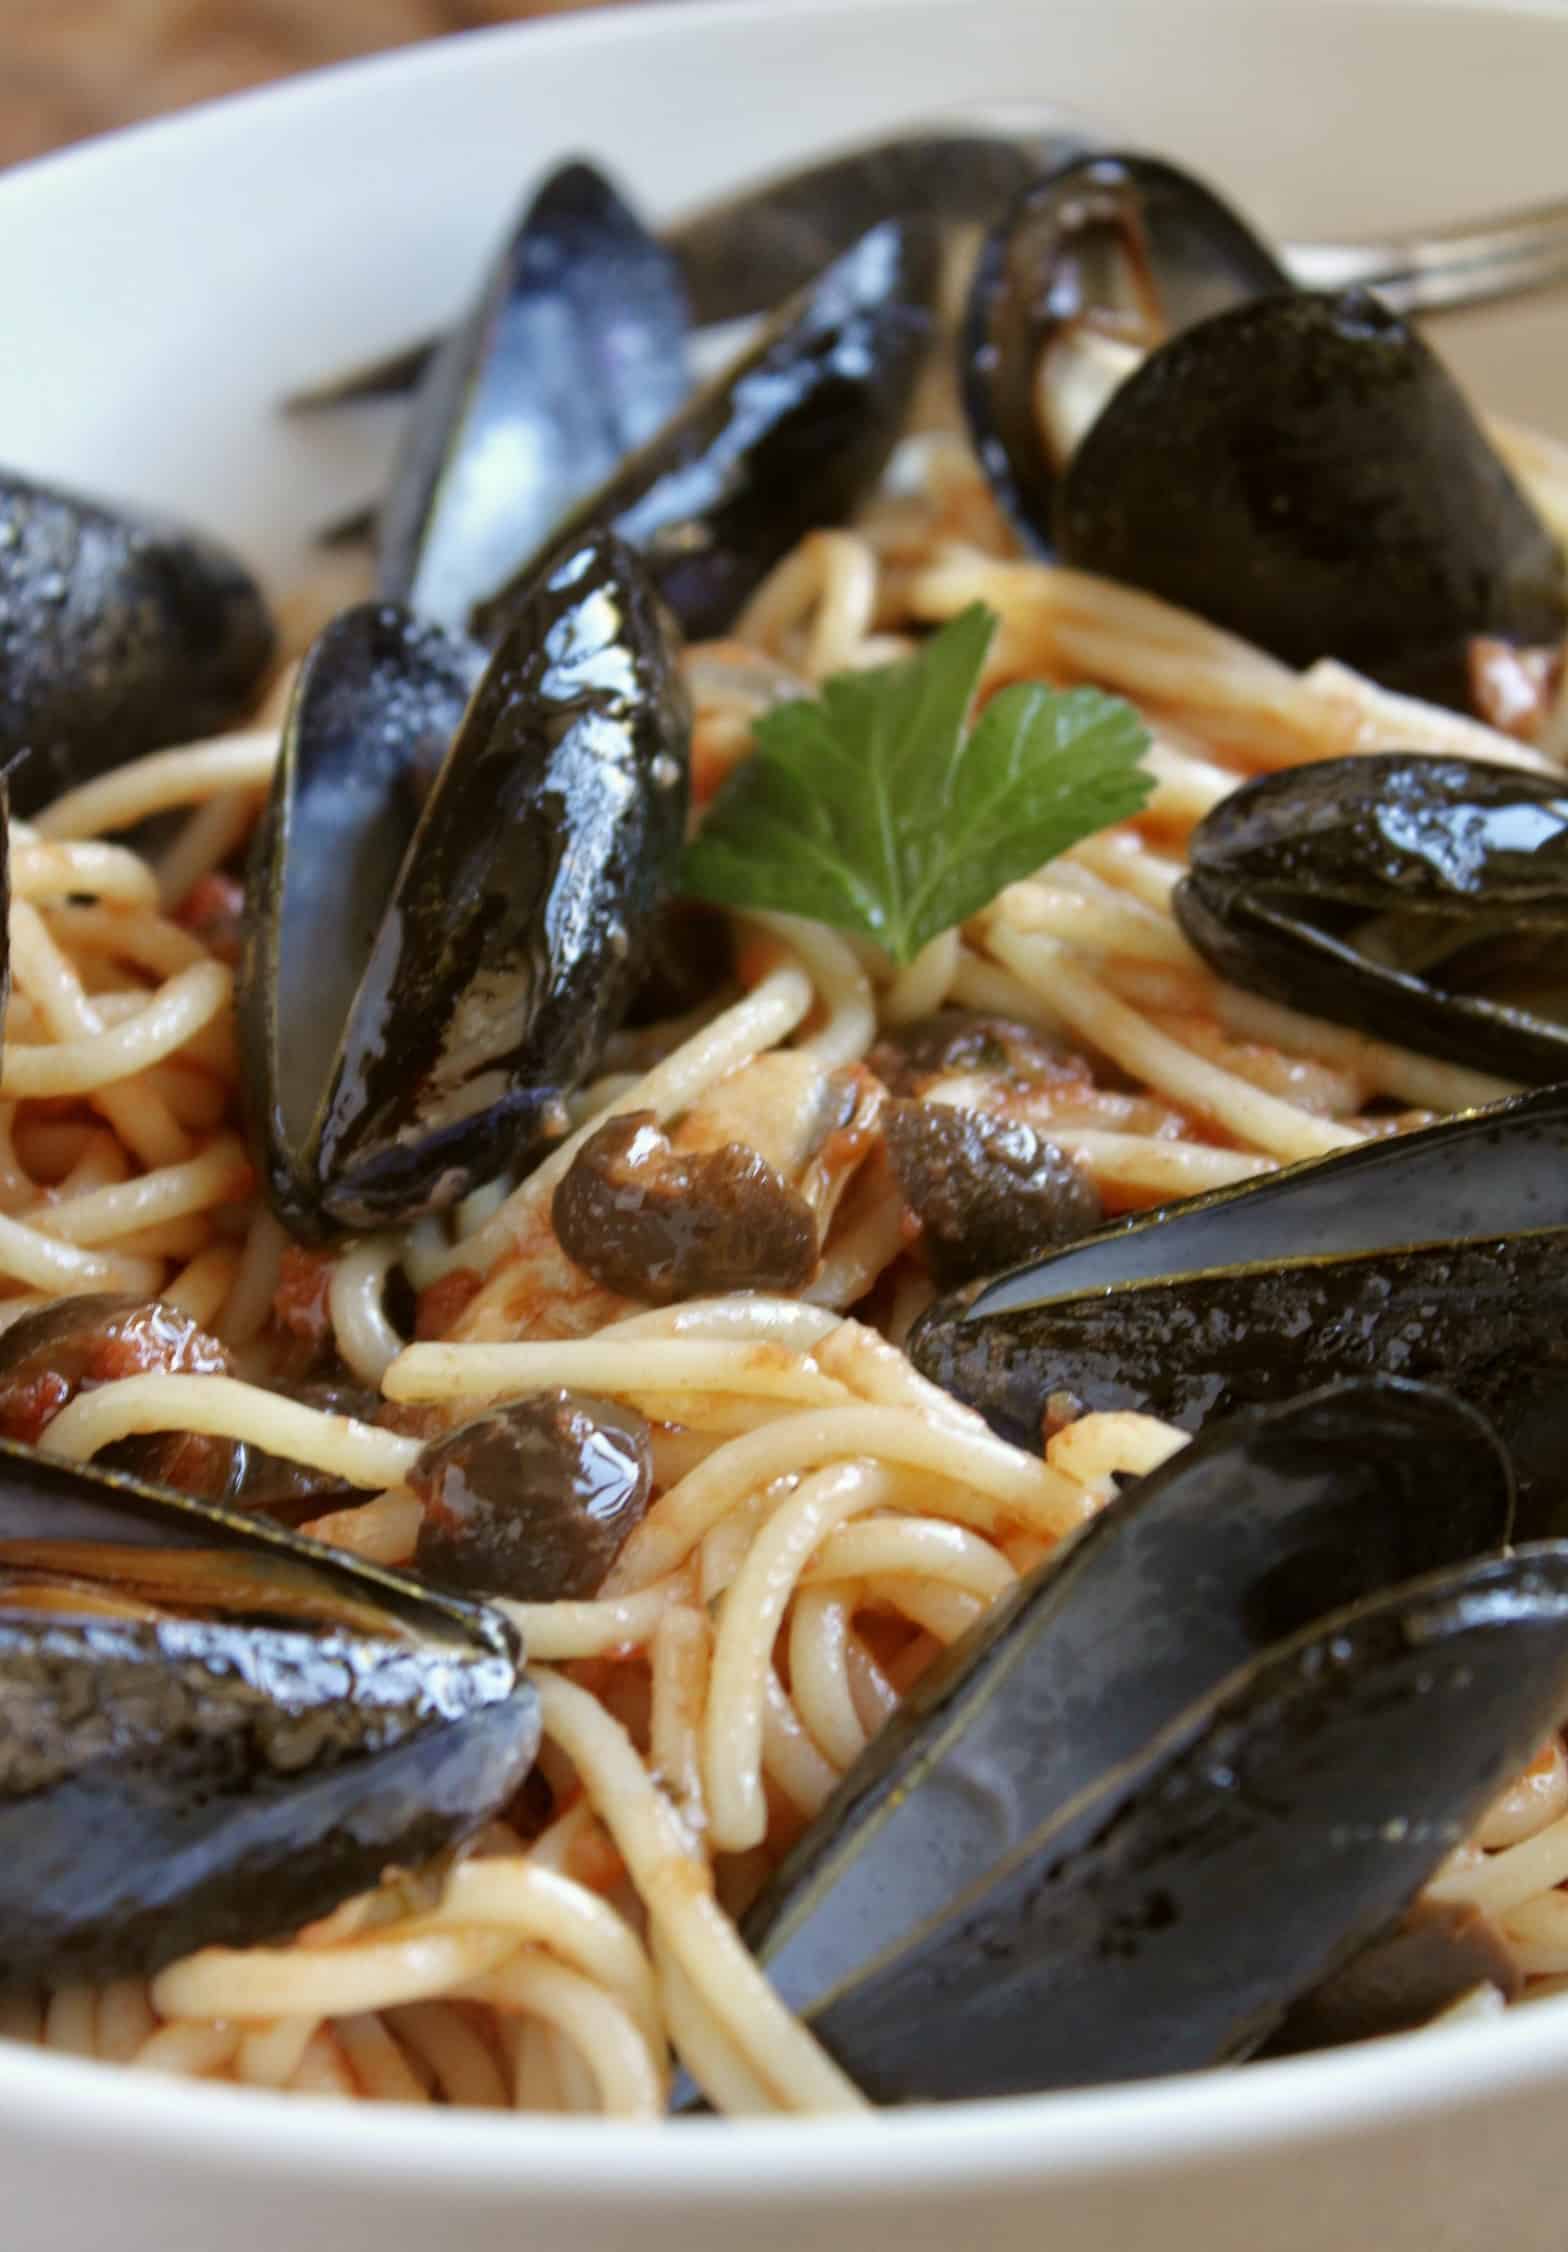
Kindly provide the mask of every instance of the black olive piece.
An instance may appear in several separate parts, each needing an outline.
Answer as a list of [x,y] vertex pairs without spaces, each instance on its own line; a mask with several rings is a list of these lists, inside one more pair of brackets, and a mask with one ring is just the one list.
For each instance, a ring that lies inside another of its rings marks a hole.
[[605,1400],[559,1389],[499,1405],[425,1447],[407,1481],[425,1508],[414,1559],[419,1570],[441,1584],[530,1602],[587,1599],[596,1595],[623,1545],[644,1514],[651,1488],[652,1466],[649,1426],[637,1412]]
[[[250,1445],[232,1495],[234,1506],[294,1527],[342,1507],[351,1507],[365,1498],[361,1491],[341,1485],[319,1469]],[[380,1395],[361,1385],[328,1378],[286,1386],[289,1398],[328,1413],[346,1415],[374,1424],[382,1405]]]
[[922,1222],[924,1250],[936,1279],[947,1288],[1008,1266],[1034,1251],[1084,1235],[1103,1220],[1102,1199],[1081,1166],[1030,1124],[948,1105],[894,1100],[883,1115],[887,1148],[904,1199]]
[[895,1096],[920,1097],[934,1080],[959,1073],[985,1073],[1023,1084],[1047,1085],[1082,1075],[1082,1060],[1038,1029],[1016,1021],[960,1008],[947,1008],[884,1033],[867,1056],[868,1065]]
[[[81,1292],[37,1308],[0,1332],[0,1435],[30,1444],[77,1392],[122,1376],[144,1373],[231,1374],[233,1362],[225,1347],[177,1307],[125,1294]],[[232,1495],[246,1462],[246,1450],[235,1442],[205,1435],[169,1432],[128,1439],[107,1451],[105,1464],[209,1500],[222,1500]]]
[[809,1280],[818,1259],[817,1224],[807,1203],[758,1152],[739,1142],[696,1154],[674,1150],[651,1112],[635,1111],[608,1120],[584,1145],[554,1192],[552,1219],[557,1238],[570,1257],[604,1287],[654,1303],[739,1289],[790,1290]]
[[275,649],[274,629],[261,591],[244,567],[218,543],[165,520],[114,509],[96,500],[0,470],[0,758],[15,815],[28,817],[61,793],[159,746],[205,736],[243,717],[257,695]]

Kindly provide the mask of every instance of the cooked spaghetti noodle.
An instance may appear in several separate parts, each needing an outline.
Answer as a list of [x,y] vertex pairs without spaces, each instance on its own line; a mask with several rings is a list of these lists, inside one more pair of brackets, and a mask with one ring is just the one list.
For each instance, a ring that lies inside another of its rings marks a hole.
[[[389,1880],[277,1948],[203,1951],[154,1977],[0,2003],[0,2033],[147,2070],[357,2099],[658,2116],[678,2059],[721,2110],[847,2110],[863,2099],[773,1993],[732,1920],[935,1654],[1110,1497],[1116,1473],[1147,1473],[1184,1441],[1150,1417],[1105,1412],[1066,1423],[1036,1460],[919,1378],[897,1347],[931,1291],[874,1134],[803,1184],[826,1228],[821,1267],[799,1298],[740,1295],[647,1312],[586,1278],[554,1240],[550,1197],[586,1136],[613,1113],[776,1110],[805,1066],[856,1067],[884,1031],[954,1002],[1001,1013],[1117,1065],[1120,1084],[1099,1086],[1087,1061],[1024,1091],[954,1071],[927,1099],[1013,1108],[1078,1157],[1111,1209],[1153,1203],[1350,1145],[1400,1107],[1421,1118],[1510,1092],[1508,1085],[1228,989],[1192,952],[1169,908],[1190,829],[1246,773],[1395,743],[1540,766],[1540,753],[1321,665],[1305,676],[1150,598],[1016,556],[963,450],[931,435],[915,439],[861,528],[809,536],[760,590],[732,639],[691,649],[698,799],[744,754],[759,710],[832,671],[884,660],[977,599],[1000,615],[985,688],[1019,677],[1098,682],[1136,700],[1153,726],[1155,794],[1138,822],[1091,838],[897,971],[871,948],[777,915],[738,919],[737,983],[684,1022],[620,1036],[556,1153],[517,1186],[476,1195],[453,1218],[347,1248],[317,1280],[340,1361],[396,1409],[457,1418],[500,1396],[575,1384],[639,1409],[652,1423],[656,1498],[596,1598],[507,1606],[524,1634],[542,1697],[550,1813],[536,1835],[495,1822],[453,1866]],[[42,1447],[83,1460],[130,1434],[175,1431],[253,1440],[360,1492],[309,1528],[368,1559],[407,1561],[421,1516],[403,1481],[419,1449],[400,1427],[279,1397],[275,1316],[286,1251],[239,1144],[231,971],[203,935],[202,898],[253,822],[277,750],[274,728],[145,757],[68,795],[12,838],[12,992],[0,1082],[0,1323],[75,1291],[126,1290],[180,1307],[228,1346],[237,1374],[129,1374],[78,1395],[42,1431]],[[1432,1888],[1491,1910],[1539,1991],[1568,1979],[1568,1763],[1552,1742]],[[130,824],[174,812],[184,824],[156,870],[115,840]],[[396,1326],[398,1277],[444,1318],[413,1343]],[[1557,479],[1555,457],[1511,440],[1525,475]]]

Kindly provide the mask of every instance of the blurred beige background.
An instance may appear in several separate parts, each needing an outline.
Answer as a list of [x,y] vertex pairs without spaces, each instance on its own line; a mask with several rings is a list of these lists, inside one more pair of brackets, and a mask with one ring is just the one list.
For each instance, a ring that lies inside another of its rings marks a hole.
[[565,13],[589,0],[0,0],[0,164],[17,161],[126,122],[357,54],[518,18]]

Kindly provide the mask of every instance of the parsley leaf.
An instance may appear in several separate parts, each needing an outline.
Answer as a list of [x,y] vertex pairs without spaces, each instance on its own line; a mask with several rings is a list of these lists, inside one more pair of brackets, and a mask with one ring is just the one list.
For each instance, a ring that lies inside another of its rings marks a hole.
[[1150,739],[1130,705],[1089,688],[1062,692],[1029,682],[1010,685],[993,697],[972,730],[964,726],[999,619],[978,602],[959,614],[911,658],[880,669],[839,674],[824,682],[819,699],[783,704],[758,720],[755,752],[729,775],[684,856],[683,885],[687,893],[731,906],[780,909],[865,934],[905,965],[936,935],[973,915],[1001,891],[1084,837],[1141,809],[1154,785],[1137,767]]

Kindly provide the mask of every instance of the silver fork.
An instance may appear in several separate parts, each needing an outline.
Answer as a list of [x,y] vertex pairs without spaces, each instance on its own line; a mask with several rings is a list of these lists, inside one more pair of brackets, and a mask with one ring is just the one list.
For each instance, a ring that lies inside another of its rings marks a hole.
[[1400,314],[1455,310],[1540,290],[1568,281],[1568,199],[1527,207],[1488,219],[1376,242],[1287,244],[1282,253],[1292,276],[1306,288],[1333,289],[1358,285],[1373,288]]

